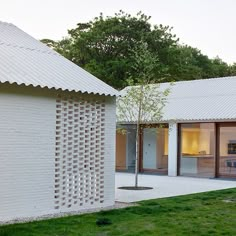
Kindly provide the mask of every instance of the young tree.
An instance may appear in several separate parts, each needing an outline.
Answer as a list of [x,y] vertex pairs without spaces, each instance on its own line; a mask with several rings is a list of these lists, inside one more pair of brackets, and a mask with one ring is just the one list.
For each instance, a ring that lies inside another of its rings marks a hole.
[[[167,97],[170,92],[170,86],[160,88],[160,82],[162,82],[162,79],[159,79],[158,84],[156,80],[156,75],[157,71],[162,69],[157,56],[151,52],[148,48],[148,44],[142,41],[137,44],[137,45],[132,51],[133,55],[133,59],[134,63],[132,67],[133,72],[130,76],[129,80],[129,84],[132,85],[135,83],[135,86],[130,86],[125,89],[123,96],[119,97],[117,103],[117,118],[118,122],[136,122],[136,147],[135,170],[135,188],[138,188],[138,181],[139,159],[139,146],[140,142],[139,138],[140,128],[140,124],[147,122],[145,121],[158,123],[162,118],[162,112],[167,100]],[[159,71],[159,72],[163,74],[163,71]],[[152,84],[154,80],[155,84]],[[165,78],[163,75],[163,80]]]

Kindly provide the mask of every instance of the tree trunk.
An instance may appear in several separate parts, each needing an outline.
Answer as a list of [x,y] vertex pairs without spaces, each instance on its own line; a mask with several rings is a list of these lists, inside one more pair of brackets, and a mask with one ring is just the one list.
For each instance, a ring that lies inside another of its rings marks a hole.
[[139,149],[140,151],[139,144],[139,122],[137,122],[136,137],[136,151],[135,166],[135,187],[138,187],[138,180],[139,164]]
[[140,157],[139,153],[140,149],[139,146],[140,144],[139,140],[140,123],[142,115],[142,110],[143,94],[143,85],[141,85],[140,88],[140,98],[139,102],[138,117],[137,121],[136,125],[137,123],[136,136],[136,150],[135,167],[135,187],[138,187],[138,180],[139,164],[139,155]]

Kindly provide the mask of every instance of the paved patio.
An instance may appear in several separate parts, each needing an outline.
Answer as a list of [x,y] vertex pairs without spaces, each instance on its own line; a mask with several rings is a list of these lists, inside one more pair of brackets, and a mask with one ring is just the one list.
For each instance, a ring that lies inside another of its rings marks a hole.
[[116,201],[123,202],[134,202],[143,200],[159,198],[176,196],[189,194],[223,189],[232,188],[236,188],[236,180],[209,179],[205,178],[178,177],[174,177],[140,174],[139,177],[139,186],[144,186],[153,187],[153,190],[141,190],[137,191],[127,190],[121,190],[117,188],[123,186],[134,186],[134,174],[126,173],[116,173],[116,196]]

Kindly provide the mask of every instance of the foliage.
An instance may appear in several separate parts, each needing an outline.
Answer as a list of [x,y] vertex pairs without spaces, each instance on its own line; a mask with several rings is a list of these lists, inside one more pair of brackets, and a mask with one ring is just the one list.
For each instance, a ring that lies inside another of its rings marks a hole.
[[48,39],[43,39],[42,41],[72,61],[85,69],[112,86],[116,88],[121,89],[129,85],[129,77],[133,71],[132,67],[133,61],[132,51],[140,41],[146,42],[149,50],[158,57],[158,66],[155,72],[155,78],[158,82],[161,77],[164,82],[198,79],[203,78],[218,77],[232,75],[236,75],[235,65],[232,67],[228,65],[219,58],[210,59],[199,50],[186,45],[180,45],[175,34],[172,33],[172,27],[160,25],[152,25],[150,22],[151,17],[139,12],[137,15],[133,16],[122,11],[120,11],[113,16],[104,17],[102,13],[91,21],[86,23],[78,23],[77,27],[68,31],[68,36],[62,40],[56,41]]
[[71,53],[73,49],[72,50],[71,44],[71,40],[69,38],[65,38],[61,40],[56,42],[57,41],[54,41],[50,39],[42,39],[41,42],[45,44],[54,50],[61,54],[67,58],[72,60]]
[[167,96],[170,90],[169,88],[164,90],[165,91],[160,90],[160,84],[146,84],[145,86],[139,85],[140,86],[128,87],[124,92],[124,96],[117,99],[117,120],[124,123],[127,122],[137,122],[139,119],[139,123],[145,123],[145,121],[153,121],[157,123],[162,119],[163,109],[167,100]]
[[158,57],[149,50],[146,42],[139,41],[132,51],[133,52],[132,59],[133,59],[132,72],[128,78],[128,82],[131,86],[126,88],[124,92],[124,96],[117,98],[117,121],[129,121],[142,123],[148,120],[155,120],[155,122],[161,121],[162,115],[162,110],[165,105],[167,97],[170,91],[170,87],[166,87],[165,89],[160,89],[160,82],[162,82],[165,77],[164,71],[162,73],[164,78],[160,78],[157,82],[156,71],[161,70],[159,61]]
[[[236,189],[230,189],[226,190],[222,190],[176,197],[160,199],[156,199],[140,202],[138,206],[108,211],[104,211],[97,213],[66,217],[55,219],[19,224],[0,226],[0,235],[19,236],[32,236],[61,235],[92,236],[99,235],[116,236],[121,235],[125,236],[140,235],[154,236],[159,235],[181,236],[188,235],[194,236],[223,235],[236,235],[236,205],[234,200],[236,200]],[[96,219],[105,217],[108,218],[113,222],[105,227],[100,227],[96,225]]]

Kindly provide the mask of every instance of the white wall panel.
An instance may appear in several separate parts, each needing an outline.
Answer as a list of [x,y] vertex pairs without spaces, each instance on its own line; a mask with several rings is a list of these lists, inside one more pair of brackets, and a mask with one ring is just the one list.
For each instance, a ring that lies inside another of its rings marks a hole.
[[12,94],[0,93],[0,221],[20,217],[32,216],[46,214],[50,213],[53,209],[54,176],[55,130],[55,99],[47,97],[40,97]]
[[169,141],[168,148],[169,148],[168,153],[168,176],[177,176],[177,152],[178,144],[177,140],[178,136],[177,123],[172,122],[170,123],[169,124],[169,136],[168,143]]

